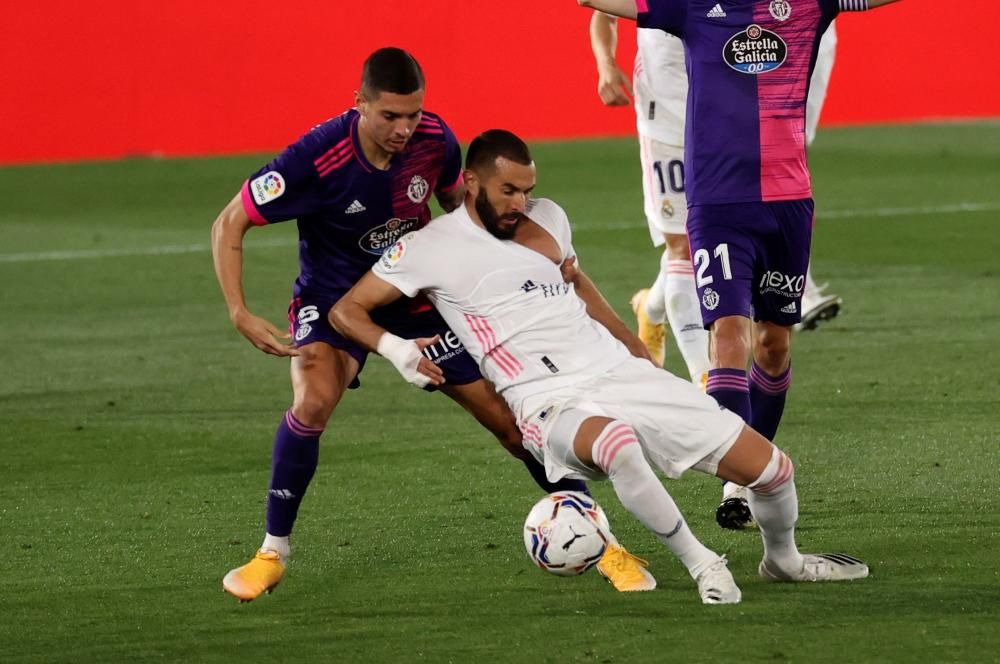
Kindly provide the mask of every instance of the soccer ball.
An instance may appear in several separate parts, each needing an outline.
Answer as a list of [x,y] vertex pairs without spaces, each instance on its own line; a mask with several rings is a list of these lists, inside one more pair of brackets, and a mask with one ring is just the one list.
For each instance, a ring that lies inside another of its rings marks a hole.
[[610,538],[610,528],[604,511],[591,497],[579,492],[566,491],[549,494],[536,503],[529,513],[525,522],[523,532],[525,546],[529,556],[538,567],[560,576],[572,576],[582,574],[595,565],[602,558]]

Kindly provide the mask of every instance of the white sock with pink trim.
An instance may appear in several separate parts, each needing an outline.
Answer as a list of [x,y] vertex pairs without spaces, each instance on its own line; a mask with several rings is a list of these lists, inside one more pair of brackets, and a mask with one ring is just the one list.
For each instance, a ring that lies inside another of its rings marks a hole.
[[595,465],[607,474],[623,506],[631,512],[675,554],[687,568],[692,577],[696,578],[705,569],[718,560],[719,556],[701,543],[691,532],[677,506],[644,457],[638,438],[633,428],[626,423],[616,420],[608,424],[594,442],[592,450]]
[[797,569],[801,567],[801,556],[795,544],[794,531],[798,516],[798,504],[794,478],[794,467],[790,459],[778,447],[773,447],[771,459],[757,480],[748,485],[748,503],[752,514],[760,529],[764,545],[764,559],[775,563],[782,569]]

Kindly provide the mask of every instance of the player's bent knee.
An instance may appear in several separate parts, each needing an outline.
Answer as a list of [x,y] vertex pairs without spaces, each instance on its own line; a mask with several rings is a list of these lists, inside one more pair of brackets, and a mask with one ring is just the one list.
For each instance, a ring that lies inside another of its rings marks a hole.
[[608,423],[597,437],[592,446],[593,465],[611,478],[623,470],[636,463],[644,463],[644,459],[637,435],[633,427],[626,423],[618,420],[613,420]]
[[746,487],[761,497],[774,495],[794,479],[794,465],[790,458],[779,448],[774,447],[770,461],[758,478]]
[[337,400],[331,395],[323,395],[315,393],[311,393],[296,398],[291,409],[294,417],[303,424],[310,427],[324,428],[333,413]]

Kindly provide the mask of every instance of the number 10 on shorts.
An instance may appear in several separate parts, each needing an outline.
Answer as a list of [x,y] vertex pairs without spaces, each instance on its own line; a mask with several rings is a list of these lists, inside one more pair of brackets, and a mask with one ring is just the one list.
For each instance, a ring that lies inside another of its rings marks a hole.
[[[696,251],[693,258],[696,268],[696,284],[698,288],[704,287],[714,282],[714,277],[706,272],[710,266],[711,258],[708,250],[703,248]],[[728,247],[728,243],[720,243],[715,248],[712,254],[721,264],[722,275],[724,280],[732,280],[732,272],[730,264]]]

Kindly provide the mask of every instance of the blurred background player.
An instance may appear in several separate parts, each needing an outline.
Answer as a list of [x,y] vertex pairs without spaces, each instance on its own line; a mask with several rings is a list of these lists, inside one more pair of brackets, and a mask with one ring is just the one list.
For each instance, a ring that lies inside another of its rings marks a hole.
[[[339,334],[328,324],[327,311],[399,237],[430,220],[429,199],[434,193],[444,209],[451,210],[462,201],[461,156],[457,140],[439,116],[423,110],[424,75],[414,58],[401,49],[385,48],[374,52],[365,62],[355,108],[316,127],[250,177],[213,224],[212,239],[215,268],[234,326],[257,348],[269,354],[291,357],[293,404],[280,421],[274,441],[264,540],[254,559],[224,576],[224,589],[243,601],[251,600],[280,583],[290,553],[289,538],[303,498],[318,465],[319,439],[346,388],[356,386],[368,352]],[[401,333],[440,338],[423,350],[448,375],[448,383],[437,388],[465,408],[527,466],[536,482],[547,492],[564,489],[587,491],[581,482],[548,483],[543,468],[522,448],[520,433],[509,410],[429,303],[406,301],[377,314],[381,323]],[[282,343],[290,336],[248,310],[242,288],[242,239],[250,227],[298,219],[300,268],[289,310],[295,345]],[[609,576],[617,583],[617,565]]]
[[[646,342],[655,360],[662,364],[665,339],[664,319],[668,323],[693,381],[706,380],[709,367],[708,333],[702,325],[685,226],[687,219],[687,203],[684,192],[684,125],[688,84],[681,39],[660,30],[638,29],[632,84],[617,63],[617,17],[594,11],[590,25],[590,39],[598,70],[598,95],[607,106],[627,106],[634,101],[640,150],[645,214],[654,246],[665,245],[658,275],[652,286],[638,291],[631,300],[632,310],[636,313],[640,337]],[[835,28],[832,23],[821,40],[807,104],[806,131],[807,145],[814,140],[834,63],[837,39]],[[836,317],[843,302],[839,296],[822,292],[826,286],[817,286],[807,268],[801,320],[795,329],[814,329],[819,322]]]
[[[609,479],[622,504],[683,562],[705,604],[739,603],[741,595],[724,558],[700,543],[652,467],[675,479],[690,467],[748,485],[765,547],[758,573],[766,579],[785,581],[838,581],[867,577],[869,569],[862,561],[838,554],[802,555],[793,538],[798,509],[792,462],[782,452],[692,384],[652,365],[640,351],[642,343],[627,329],[582,270],[565,284],[559,265],[576,257],[567,213],[550,199],[529,199],[536,182],[535,166],[525,142],[505,130],[490,130],[469,145],[466,164],[466,204],[402,239],[334,307],[329,317],[337,329],[365,347],[382,352],[409,382],[440,383],[444,373],[419,354],[425,340],[399,338],[373,321],[370,313],[405,296],[427,295],[507,401],[525,433],[523,444],[545,465],[551,478]],[[455,255],[466,257],[459,263],[448,260]]]
[[[896,0],[806,0],[792,4],[785,0],[736,0],[704,8],[687,0],[578,0],[579,4],[637,20],[639,28],[659,29],[685,40],[690,78],[685,139],[686,189],[690,209],[687,226],[702,317],[711,334],[711,365],[706,391],[772,441],[780,423],[791,378],[791,327],[802,322],[814,209],[810,179],[806,160],[806,101],[821,37],[839,12],[880,6]],[[742,528],[751,522],[751,513],[739,487],[726,484],[716,520],[725,528]],[[818,301],[828,307],[827,319],[839,311],[839,297],[819,294]],[[621,90],[624,75],[604,56],[605,66]],[[822,317],[816,313],[809,325]]]

